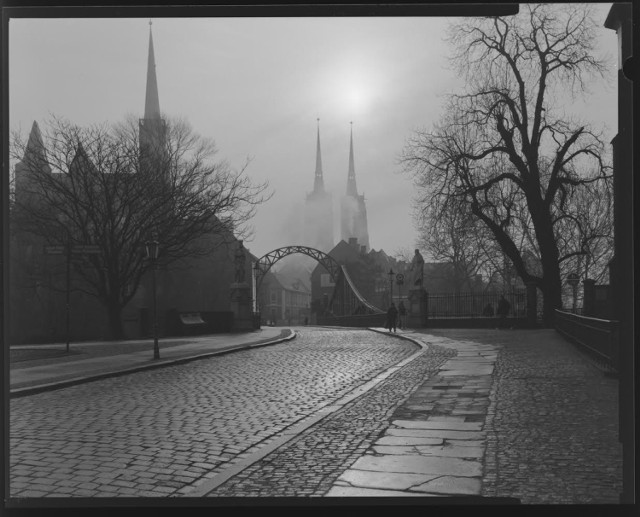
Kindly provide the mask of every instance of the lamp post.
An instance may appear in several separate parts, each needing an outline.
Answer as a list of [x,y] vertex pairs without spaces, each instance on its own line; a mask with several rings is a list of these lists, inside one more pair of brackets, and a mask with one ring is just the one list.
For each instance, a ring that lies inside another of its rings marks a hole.
[[151,261],[153,274],[153,324],[154,346],[154,359],[159,359],[160,357],[159,353],[158,336],[157,313],[157,303],[156,280],[157,261],[159,252],[159,243],[155,237],[153,240],[145,242],[146,257]]
[[64,228],[65,242],[64,246],[66,258],[65,296],[65,328],[66,352],[68,353],[70,349],[70,290],[71,256],[71,234],[69,228],[69,217],[65,214],[58,214],[57,219]]
[[402,286],[404,282],[404,274],[400,273],[396,275],[396,284],[398,285],[399,295],[399,299],[402,300]]
[[388,275],[389,275],[390,289],[390,306],[392,302],[393,304],[393,277],[394,273],[392,269],[390,269]]
[[577,286],[579,282],[579,275],[576,273],[570,273],[567,277],[567,283],[572,287],[573,293],[573,313],[576,314],[577,304]]

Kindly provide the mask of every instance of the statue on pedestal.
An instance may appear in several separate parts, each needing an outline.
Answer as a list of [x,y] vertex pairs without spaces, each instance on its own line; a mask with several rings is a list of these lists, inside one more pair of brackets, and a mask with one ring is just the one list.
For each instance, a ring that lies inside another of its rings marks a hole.
[[411,263],[409,270],[412,274],[409,283],[408,281],[409,289],[422,289],[424,286],[424,259],[420,253],[419,249],[415,249],[415,254]]

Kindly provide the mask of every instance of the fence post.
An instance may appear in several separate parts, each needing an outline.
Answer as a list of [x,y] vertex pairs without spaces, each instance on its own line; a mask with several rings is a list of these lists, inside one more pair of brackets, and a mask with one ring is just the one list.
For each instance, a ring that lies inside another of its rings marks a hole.
[[530,282],[526,284],[526,313],[527,325],[529,328],[533,328],[536,326],[537,318],[537,286],[534,282]]

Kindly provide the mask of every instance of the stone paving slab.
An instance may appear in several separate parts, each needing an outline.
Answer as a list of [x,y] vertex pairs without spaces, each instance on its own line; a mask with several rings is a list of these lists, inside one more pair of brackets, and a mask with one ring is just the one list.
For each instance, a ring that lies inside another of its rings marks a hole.
[[359,470],[349,470],[338,479],[337,484],[344,486],[386,490],[408,490],[414,487],[422,485],[439,477],[437,474],[424,474],[408,473],[386,472],[371,472]]
[[359,470],[381,472],[389,472],[446,475],[470,477],[482,475],[482,466],[480,462],[467,460],[458,458],[436,457],[423,456],[416,454],[413,455],[389,455],[381,456],[365,455],[360,458],[352,465],[350,470]]
[[478,422],[443,421],[427,420],[396,420],[392,421],[392,425],[406,429],[444,430],[463,431],[480,431],[482,427],[482,423]]
[[437,446],[396,446],[380,445],[378,442],[373,448],[375,453],[379,455],[389,455],[387,454],[400,455],[419,454],[423,456],[436,456],[466,458],[482,458],[484,451],[484,447],[477,446],[475,447],[464,447],[447,445]]
[[[484,419],[488,408],[492,372],[497,355],[495,347],[440,339],[438,345],[456,350],[456,355],[442,364],[437,373],[416,389],[401,408],[394,413],[400,418],[391,418],[390,426],[365,454],[353,463],[338,479],[330,494],[363,495],[362,490],[377,490],[413,492],[434,496],[477,496],[481,494],[483,460],[486,436],[483,431]],[[438,444],[427,443],[431,440],[440,440]]]
[[357,487],[353,487],[336,485],[329,490],[325,497],[335,497],[339,498],[352,497],[365,497],[369,498],[376,497],[424,497],[426,494],[416,492],[372,489]]
[[413,437],[386,435],[377,440],[376,444],[380,446],[402,446],[425,445],[442,445],[444,441],[442,438],[421,437]]
[[456,495],[478,495],[481,491],[481,479],[477,477],[472,477],[440,476],[435,479],[413,488],[413,490],[424,492],[439,494]]

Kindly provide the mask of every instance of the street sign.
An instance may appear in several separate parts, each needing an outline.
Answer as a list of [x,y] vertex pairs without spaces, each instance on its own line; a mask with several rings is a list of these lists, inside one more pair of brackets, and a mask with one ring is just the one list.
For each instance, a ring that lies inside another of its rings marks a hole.
[[95,245],[77,245],[72,247],[71,252],[77,254],[99,254],[100,250],[99,246]]
[[65,247],[60,245],[56,245],[52,246],[44,246],[44,253],[47,254],[64,254],[65,252]]
[[404,280],[404,275],[400,273],[396,275],[396,280],[398,284],[402,284]]

